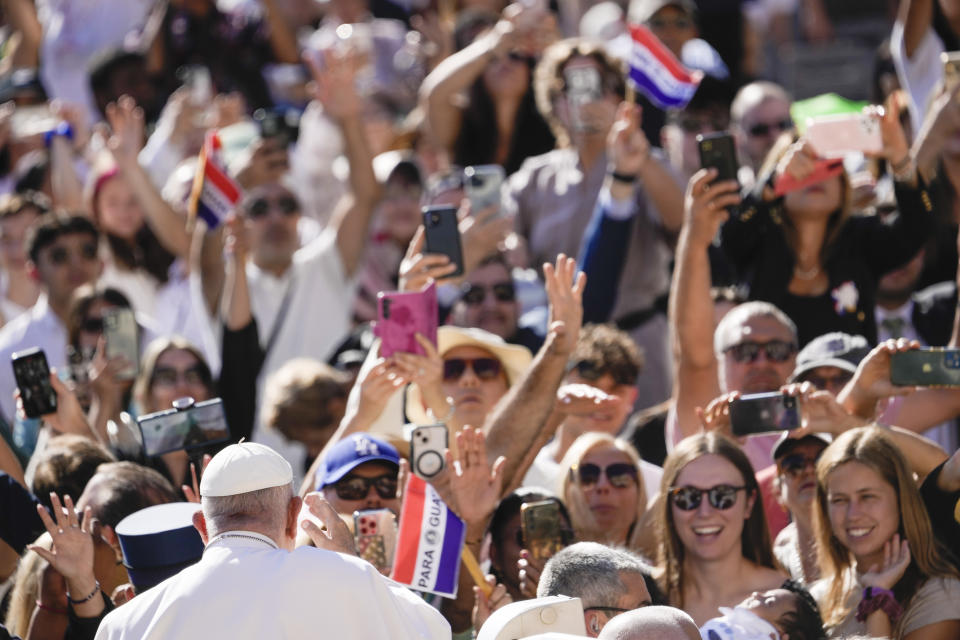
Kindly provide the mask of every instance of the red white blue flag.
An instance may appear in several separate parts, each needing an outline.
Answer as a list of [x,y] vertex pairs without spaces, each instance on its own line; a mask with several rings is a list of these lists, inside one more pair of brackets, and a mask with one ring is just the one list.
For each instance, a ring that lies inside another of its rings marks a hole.
[[703,76],[702,71],[692,71],[683,66],[672,53],[649,29],[641,25],[630,25],[632,43],[629,62],[629,79],[633,86],[649,98],[654,104],[663,109],[672,109],[683,108],[692,98]]
[[464,522],[446,505],[432,486],[420,477],[410,474],[405,491],[392,576],[393,579],[418,591],[432,593],[451,598],[456,596],[462,549],[465,541],[466,528]]
[[230,177],[222,167],[220,156],[221,142],[215,131],[207,132],[203,147],[201,151],[188,206],[188,212],[191,217],[199,216],[210,229],[217,227],[235,208],[242,196],[241,188]]

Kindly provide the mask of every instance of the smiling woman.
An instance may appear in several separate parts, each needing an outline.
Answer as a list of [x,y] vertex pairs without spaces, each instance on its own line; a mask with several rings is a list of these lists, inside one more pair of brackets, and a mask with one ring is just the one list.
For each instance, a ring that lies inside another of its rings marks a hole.
[[960,599],[960,576],[945,558],[950,554],[934,537],[929,518],[907,464],[897,448],[875,426],[848,431],[825,450],[817,466],[818,483],[815,516],[822,579],[811,591],[819,598],[825,621],[834,636],[878,632],[896,639],[915,640],[937,638],[956,638],[960,633],[960,613],[955,605]]

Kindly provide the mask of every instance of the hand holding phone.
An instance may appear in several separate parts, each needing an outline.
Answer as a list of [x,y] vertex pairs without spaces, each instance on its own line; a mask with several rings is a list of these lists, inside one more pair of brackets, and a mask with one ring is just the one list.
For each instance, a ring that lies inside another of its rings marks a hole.
[[701,163],[702,168],[713,168],[717,170],[716,181],[738,180],[739,165],[736,154],[736,150],[733,136],[728,132],[718,132],[720,133],[699,134],[696,139],[698,144]]
[[429,206],[424,208],[422,213],[424,222],[426,253],[437,253],[447,255],[455,266],[455,270],[448,275],[452,277],[464,275],[464,263],[462,247],[456,208],[449,206]]
[[825,116],[808,119],[804,136],[822,158],[842,158],[846,153],[857,152],[868,154],[878,154],[883,150],[883,144],[879,118],[873,114],[864,112],[834,116]]
[[103,310],[103,333],[106,345],[105,354],[108,359],[122,357],[128,364],[124,369],[117,373],[117,378],[125,380],[131,380],[136,378],[139,370],[139,335],[137,323],[133,309],[116,307]]
[[374,334],[381,338],[380,356],[386,358],[398,352],[427,355],[423,348],[416,339],[417,332],[436,345],[439,310],[435,283],[431,282],[420,292],[379,292],[378,297],[378,318],[374,328]]
[[411,470],[417,475],[428,480],[440,473],[445,466],[445,452],[448,447],[448,432],[445,424],[435,424],[415,427],[411,434],[410,451]]
[[960,350],[952,348],[923,348],[895,352],[890,355],[890,379],[892,384],[899,386],[954,387],[960,386]]
[[57,411],[57,396],[50,381],[51,374],[44,351],[38,347],[12,354],[12,365],[25,416],[29,418],[37,418]]
[[566,545],[563,534],[563,520],[556,500],[544,500],[530,503],[522,503],[521,508],[521,531],[524,547],[530,552],[531,558],[541,566]]
[[801,425],[797,398],[779,392],[742,395],[730,403],[729,413],[732,433],[737,436],[744,436],[777,432],[796,429]]
[[353,515],[354,521],[354,536],[356,549],[359,557],[371,563],[377,570],[387,576],[392,570],[397,542],[398,528],[395,515],[390,509],[384,508],[356,511]]
[[174,402],[175,408],[157,412],[140,417],[137,421],[141,432],[145,455],[149,457],[183,449],[187,450],[227,441],[231,435],[226,420],[221,399],[217,398],[195,404],[192,398],[181,398]]

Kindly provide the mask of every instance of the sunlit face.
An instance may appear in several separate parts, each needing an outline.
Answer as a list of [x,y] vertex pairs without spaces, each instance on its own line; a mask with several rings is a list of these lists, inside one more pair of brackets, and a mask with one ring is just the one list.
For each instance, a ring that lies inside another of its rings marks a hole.
[[[707,495],[701,495],[699,507],[687,512],[679,508],[671,501],[673,525],[688,558],[694,561],[707,561],[725,558],[732,554],[741,554],[741,540],[746,520],[750,515],[755,499],[755,495],[749,495],[746,490],[736,491],[736,496],[731,507],[727,509],[718,509],[711,504]],[[673,484],[674,487],[693,487],[699,489],[708,489],[721,485],[744,487],[745,480],[737,468],[729,460],[714,454],[708,454],[691,461],[681,470]]]
[[815,386],[818,390],[825,390],[829,391],[835,395],[839,394],[842,389],[853,376],[852,372],[842,368],[833,366],[821,366],[804,373],[804,374],[797,378],[797,382],[809,382]]
[[259,185],[247,193],[243,204],[244,216],[252,255],[255,263],[264,268],[289,264],[293,255],[300,245],[298,226],[301,212],[299,203],[295,195],[283,186],[277,183]]
[[784,203],[788,214],[792,217],[825,218],[842,206],[843,200],[843,182],[841,176],[834,176],[825,180],[791,192],[787,193],[784,199]]
[[24,243],[28,229],[34,224],[39,216],[37,210],[31,207],[25,207],[18,213],[0,220],[0,265],[9,270],[23,270],[27,259]]
[[35,265],[40,281],[47,289],[50,299],[58,303],[65,303],[80,286],[94,283],[102,272],[103,264],[99,257],[96,238],[86,233],[70,233],[59,236],[54,242],[40,250]]
[[683,45],[688,41],[697,37],[697,28],[692,18],[678,6],[668,5],[659,10],[647,21],[647,25],[654,34],[677,58],[681,58]]
[[149,389],[147,401],[149,405],[144,412],[150,412],[169,409],[177,398],[188,396],[199,402],[210,398],[212,391],[207,385],[201,372],[200,361],[188,350],[171,348],[160,355],[157,359]]
[[455,326],[480,328],[506,339],[511,337],[517,332],[517,320],[519,308],[510,271],[502,264],[493,262],[481,266],[473,270],[466,279],[464,295],[455,303],[452,314],[452,322]]
[[830,525],[834,535],[844,547],[851,551],[861,566],[868,567],[876,562],[883,552],[883,546],[898,531],[900,520],[899,504],[895,488],[883,479],[873,468],[856,461],[850,461],[838,466],[827,476],[826,493]]
[[778,622],[785,614],[797,612],[797,598],[796,594],[786,589],[774,589],[761,592],[754,592],[738,606],[749,610],[761,618],[778,628]]
[[[586,485],[577,479],[571,483],[569,491],[582,491],[584,500],[592,515],[599,530],[625,533],[638,517],[637,511],[639,487],[636,480],[619,483],[611,483],[607,470],[611,464],[625,464],[633,466],[635,464],[627,454],[612,446],[600,445],[588,452],[580,462],[580,466],[594,464],[604,471],[600,474],[595,483]],[[625,486],[615,486],[621,483]]]
[[[474,364],[470,361],[470,366],[466,366],[458,378],[444,379],[442,386],[445,396],[453,399],[456,417],[462,425],[482,426],[488,414],[507,391],[509,386],[506,374],[502,367],[496,376],[485,379],[477,375]],[[496,358],[490,351],[474,346],[458,346],[443,354],[444,361],[459,360],[472,361],[478,359]]]
[[390,237],[397,244],[405,249],[415,233],[418,226],[421,222],[420,203],[423,189],[417,184],[410,184],[400,180],[389,180],[385,186],[383,197],[378,207],[378,213],[380,226]]
[[727,349],[722,355],[721,360],[722,385],[724,391],[739,391],[743,393],[757,393],[777,390],[787,381],[795,366],[796,354],[795,348],[786,360],[779,362],[767,357],[766,348],[758,349],[756,357],[753,361],[748,360],[738,361],[736,351],[729,348],[735,345],[750,342],[762,344],[773,341],[792,343],[796,342],[791,330],[774,317],[767,315],[754,315],[741,324],[727,328],[728,334],[722,342]]
[[[382,496],[374,484],[369,484],[366,495],[359,499],[341,498],[337,493],[336,484],[323,487],[322,492],[333,508],[340,514],[349,516],[358,510],[387,508],[398,514],[400,506],[395,494]],[[376,478],[388,476],[396,481],[398,469],[395,465],[382,461],[369,461],[359,465],[346,474],[337,484],[353,478]]]
[[141,208],[129,187],[121,177],[115,176],[105,181],[100,190],[97,198],[98,206],[98,224],[103,231],[129,241],[133,240],[144,224],[144,216]]
[[743,160],[750,164],[754,169],[758,169],[776,141],[783,132],[790,130],[792,123],[790,112],[790,102],[778,96],[767,96],[759,103],[745,111],[737,129],[740,146],[744,154]]

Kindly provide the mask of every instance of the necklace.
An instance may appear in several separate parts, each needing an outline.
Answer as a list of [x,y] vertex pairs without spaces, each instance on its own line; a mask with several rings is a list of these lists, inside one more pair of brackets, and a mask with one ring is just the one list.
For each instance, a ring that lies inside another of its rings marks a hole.
[[275,549],[279,549],[279,547],[271,540],[258,536],[240,533],[224,533],[217,536],[208,543],[207,548],[224,540],[230,538],[252,540],[263,544]]
[[803,269],[797,264],[794,269],[794,274],[802,280],[811,280],[815,278],[821,271],[820,267],[816,265],[809,269]]

